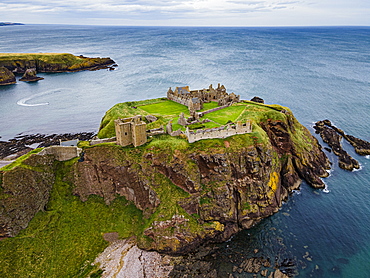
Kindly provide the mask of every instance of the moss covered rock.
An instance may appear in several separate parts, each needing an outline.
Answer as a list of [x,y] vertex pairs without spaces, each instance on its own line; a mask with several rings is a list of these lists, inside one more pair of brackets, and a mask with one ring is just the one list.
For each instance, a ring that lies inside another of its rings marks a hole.
[[14,74],[6,68],[4,66],[0,66],[0,85],[7,85],[14,84],[16,83],[16,79]]
[[1,177],[2,176],[0,188],[0,237],[8,237],[17,235],[23,229],[27,227],[29,222],[39,210],[43,210],[49,200],[49,196],[55,179],[54,166],[54,160],[53,156],[42,156],[33,154],[19,166],[7,171],[0,172]]

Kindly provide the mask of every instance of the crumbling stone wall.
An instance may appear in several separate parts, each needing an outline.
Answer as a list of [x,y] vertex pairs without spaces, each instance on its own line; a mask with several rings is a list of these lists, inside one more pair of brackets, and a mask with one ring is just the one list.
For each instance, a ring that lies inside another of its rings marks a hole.
[[198,130],[195,132],[190,131],[187,127],[185,134],[188,138],[188,142],[191,143],[204,139],[225,138],[235,135],[240,134],[252,133],[252,128],[251,121],[247,121],[246,123],[242,124],[241,122],[237,122],[236,125],[230,125],[223,126],[216,128],[204,130]]
[[218,84],[218,88],[214,89],[211,84],[208,89],[196,90],[190,90],[189,86],[181,87],[176,87],[174,92],[170,87],[167,93],[167,97],[168,99],[187,106],[191,110],[201,110],[203,107],[203,103],[207,103],[211,101],[217,101],[220,105],[224,105],[228,103],[240,102],[240,96],[233,93],[229,94],[226,92],[226,88],[222,85]]
[[82,151],[82,149],[75,146],[51,146],[42,150],[38,155],[54,155],[55,159],[59,161],[65,161],[79,156]]

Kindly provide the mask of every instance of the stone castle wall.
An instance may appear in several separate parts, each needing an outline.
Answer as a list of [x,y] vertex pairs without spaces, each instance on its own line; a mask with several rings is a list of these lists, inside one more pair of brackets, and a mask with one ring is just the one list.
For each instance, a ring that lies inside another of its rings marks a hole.
[[252,131],[252,126],[251,121],[247,121],[247,122],[243,124],[239,122],[238,121],[236,125],[228,125],[206,130],[198,130],[195,132],[189,131],[189,129],[186,130],[185,135],[187,136],[188,140],[189,143],[193,143],[193,142],[205,139],[224,138],[226,138],[234,135],[241,134],[251,133]]
[[82,150],[82,149],[75,146],[51,146],[44,149],[40,152],[39,151],[38,155],[54,155],[56,160],[61,161],[65,161],[77,157],[81,154]]

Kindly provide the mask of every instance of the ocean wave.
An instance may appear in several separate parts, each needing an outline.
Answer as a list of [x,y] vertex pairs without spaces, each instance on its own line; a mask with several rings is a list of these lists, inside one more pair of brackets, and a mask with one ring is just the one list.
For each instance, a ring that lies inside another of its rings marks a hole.
[[33,99],[38,97],[55,93],[59,93],[63,90],[67,90],[64,88],[60,88],[56,89],[50,90],[43,92],[34,94],[34,95],[24,98],[21,99],[17,101],[17,104],[21,106],[25,106],[29,107],[40,106],[49,105],[49,102],[45,102],[32,104],[26,103],[29,101]]

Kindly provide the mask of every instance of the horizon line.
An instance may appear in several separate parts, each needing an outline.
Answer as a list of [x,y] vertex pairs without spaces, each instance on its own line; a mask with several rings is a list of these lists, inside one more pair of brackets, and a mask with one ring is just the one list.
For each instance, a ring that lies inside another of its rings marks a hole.
[[197,28],[201,27],[218,28],[275,28],[273,27],[280,28],[291,28],[306,27],[310,28],[314,27],[318,28],[337,27],[370,27],[370,25],[345,25],[347,24],[339,25],[299,25],[128,25],[124,24],[120,25],[114,24],[81,24],[59,23],[32,23],[10,22],[5,22],[8,23],[24,24],[17,26],[34,25],[56,25],[79,26],[90,26],[113,27],[180,27]]

